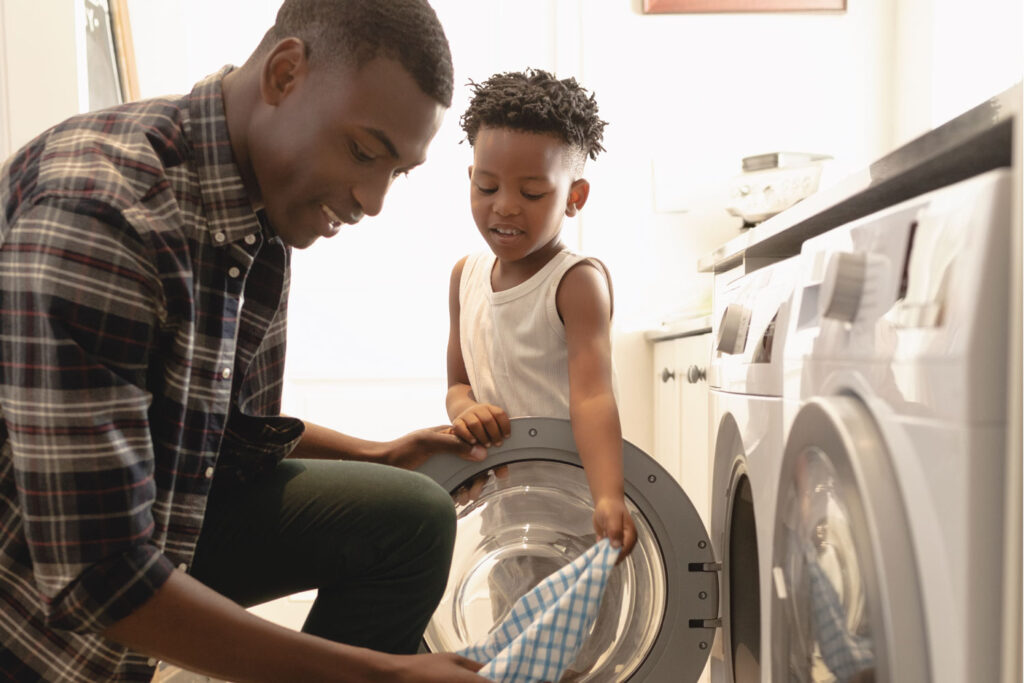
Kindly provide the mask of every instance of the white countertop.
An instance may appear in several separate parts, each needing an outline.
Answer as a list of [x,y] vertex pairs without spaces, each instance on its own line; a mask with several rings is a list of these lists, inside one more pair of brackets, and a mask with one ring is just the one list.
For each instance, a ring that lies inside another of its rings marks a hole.
[[650,341],[663,341],[676,338],[707,333],[711,332],[711,314],[681,318],[667,321],[652,329],[645,332],[645,338]]

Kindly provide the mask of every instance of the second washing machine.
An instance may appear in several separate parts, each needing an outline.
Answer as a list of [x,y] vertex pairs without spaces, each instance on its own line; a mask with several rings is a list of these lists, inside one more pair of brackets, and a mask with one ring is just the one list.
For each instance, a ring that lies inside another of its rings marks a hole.
[[770,680],[768,614],[770,563],[776,490],[784,438],[782,408],[782,365],[792,289],[798,263],[792,258],[771,263],[752,271],[749,262],[715,275],[713,330],[714,346],[708,374],[712,481],[710,532],[721,566],[720,614],[721,622],[710,660],[711,683],[757,683]]
[[1007,314],[1011,276],[1011,171],[1001,168],[923,195],[805,241],[786,347],[784,411],[788,434],[781,467],[773,548],[770,610],[773,681],[880,681],[952,683],[998,680],[1002,655],[1000,588],[1004,585],[1004,529],[1008,519],[1003,482],[1008,470],[1007,429],[1009,334]]

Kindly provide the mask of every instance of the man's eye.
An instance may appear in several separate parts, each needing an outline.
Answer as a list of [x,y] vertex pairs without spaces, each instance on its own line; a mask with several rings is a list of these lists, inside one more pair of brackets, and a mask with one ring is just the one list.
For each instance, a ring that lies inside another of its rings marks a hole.
[[374,160],[374,157],[366,152],[358,143],[353,142],[350,147],[352,155],[357,161],[364,162],[370,162]]

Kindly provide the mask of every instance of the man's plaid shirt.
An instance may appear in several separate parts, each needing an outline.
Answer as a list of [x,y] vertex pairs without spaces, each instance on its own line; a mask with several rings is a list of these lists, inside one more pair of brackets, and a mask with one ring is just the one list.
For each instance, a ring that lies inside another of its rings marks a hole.
[[104,641],[96,634],[146,601],[176,567],[189,567],[200,531],[212,475],[242,480],[276,464],[296,442],[303,428],[299,421],[279,416],[285,346],[289,251],[253,210],[231,154],[220,87],[227,69],[199,83],[188,96],[134,103],[73,118],[45,132],[0,167],[0,597],[0,679],[57,681],[149,680],[154,670],[145,657]]

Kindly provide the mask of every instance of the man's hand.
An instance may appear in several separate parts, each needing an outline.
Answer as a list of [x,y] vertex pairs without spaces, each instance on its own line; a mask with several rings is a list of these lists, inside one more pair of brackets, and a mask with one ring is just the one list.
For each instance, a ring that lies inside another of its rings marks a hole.
[[459,413],[452,421],[452,425],[455,435],[471,444],[481,444],[487,447],[500,446],[504,439],[509,438],[511,431],[511,423],[509,417],[502,408],[489,404],[476,403]]
[[486,449],[479,445],[473,445],[458,437],[451,426],[445,425],[414,431],[390,442],[384,460],[387,464],[406,469],[416,469],[432,456],[442,452],[453,453],[465,459],[475,461],[483,460],[487,454]]
[[617,563],[621,561],[630,554],[635,544],[637,535],[634,523],[622,498],[609,497],[596,502],[593,520],[595,530],[599,539],[607,537],[611,540],[613,547],[620,547],[621,551]]

